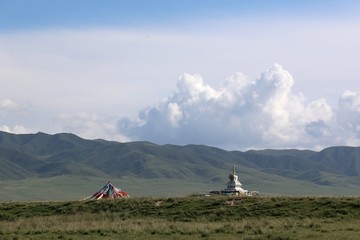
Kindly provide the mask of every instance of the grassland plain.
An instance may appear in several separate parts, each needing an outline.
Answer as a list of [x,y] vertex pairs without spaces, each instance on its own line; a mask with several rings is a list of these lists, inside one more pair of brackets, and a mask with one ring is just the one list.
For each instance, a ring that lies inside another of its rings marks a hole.
[[0,203],[0,239],[8,240],[19,239],[118,239],[280,239],[357,239],[360,234],[360,197],[255,197],[251,198],[225,197],[217,197],[183,197],[161,198],[135,198],[116,200],[90,201],[38,202],[6,202]]
[[[212,190],[219,190],[224,188],[227,181],[228,173],[223,176],[220,182],[206,182],[199,179],[149,179],[129,177],[123,177],[119,179],[73,176],[59,176],[48,178],[29,178],[17,180],[12,180],[0,181],[0,202],[15,201],[75,201],[91,195],[98,190],[110,180],[115,186],[124,190],[129,193],[132,197],[179,197],[194,194],[205,194]],[[244,177],[244,181],[240,178],[246,189],[251,190],[258,190],[262,195],[281,196],[357,196],[360,191],[360,185],[355,182],[352,184],[347,184],[340,179],[337,186],[321,186],[303,181],[295,181],[277,176],[270,176],[264,179],[262,184],[256,182],[256,178],[261,179],[263,176],[253,174],[248,178]]]

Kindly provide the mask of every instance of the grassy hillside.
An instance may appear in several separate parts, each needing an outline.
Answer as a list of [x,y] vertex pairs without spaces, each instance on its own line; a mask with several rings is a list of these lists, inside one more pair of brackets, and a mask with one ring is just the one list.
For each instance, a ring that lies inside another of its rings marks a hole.
[[[0,132],[0,192],[3,193],[2,200],[14,198],[19,199],[29,199],[31,195],[37,199],[44,199],[42,193],[36,191],[38,184],[44,192],[55,191],[50,183],[61,186],[61,182],[72,181],[74,186],[85,187],[85,183],[92,187],[100,188],[103,184],[92,179],[100,179],[104,182],[117,179],[129,189],[134,188],[134,195],[145,196],[163,196],[187,194],[194,192],[204,192],[223,189],[234,163],[237,167],[237,171],[245,189],[258,190],[264,194],[277,195],[312,195],[316,194],[335,195],[357,195],[360,191],[360,147],[332,147],[319,152],[304,150],[267,150],[242,152],[238,151],[227,151],[209,146],[197,145],[178,146],[174,145],[159,145],[148,142],[139,142],[121,143],[102,140],[86,140],[72,134],[60,134],[50,135],[43,133],[18,135]],[[69,197],[61,198],[61,196],[79,194],[79,190],[69,184],[67,189],[50,195],[54,199],[74,199]],[[37,195],[29,193],[23,194],[12,192],[10,185],[21,184]],[[86,182],[81,179],[91,179]]]

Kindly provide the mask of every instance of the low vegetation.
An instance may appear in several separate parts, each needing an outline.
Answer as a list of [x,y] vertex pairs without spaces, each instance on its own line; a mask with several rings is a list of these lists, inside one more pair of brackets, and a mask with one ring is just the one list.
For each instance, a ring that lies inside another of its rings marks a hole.
[[98,238],[105,239],[175,239],[321,239],[358,239],[360,231],[360,197],[262,197],[246,198],[217,196],[213,197],[152,198],[134,198],[117,200],[62,202],[6,202],[0,203],[0,239],[94,239]]

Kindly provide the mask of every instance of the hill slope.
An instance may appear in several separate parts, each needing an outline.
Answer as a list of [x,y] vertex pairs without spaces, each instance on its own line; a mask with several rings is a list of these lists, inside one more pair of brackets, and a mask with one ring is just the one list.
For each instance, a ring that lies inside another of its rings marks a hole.
[[312,186],[332,186],[339,187],[359,185],[360,181],[360,147],[331,147],[318,152],[306,150],[267,150],[242,152],[238,151],[227,151],[217,148],[200,145],[177,146],[173,145],[159,145],[148,142],[140,142],[122,143],[100,140],[86,140],[72,134],[63,133],[52,135],[43,133],[18,135],[0,132],[0,180],[6,180],[36,177],[53,177],[65,175],[82,177],[121,178],[125,177],[147,179],[171,179],[186,180],[216,183],[223,183],[227,181],[226,176],[234,163],[237,167],[242,183],[258,186],[270,179],[291,183],[312,184]]

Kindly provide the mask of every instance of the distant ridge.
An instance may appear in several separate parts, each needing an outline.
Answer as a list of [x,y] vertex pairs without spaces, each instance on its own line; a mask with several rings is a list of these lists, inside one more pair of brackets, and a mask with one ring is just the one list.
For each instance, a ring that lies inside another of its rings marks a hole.
[[120,178],[126,176],[153,179],[157,178],[166,179],[188,179],[211,182],[225,182],[224,173],[229,171],[234,163],[240,170],[244,169],[249,176],[256,176],[261,179],[271,175],[299,181],[307,182],[321,186],[330,186],[339,184],[338,179],[342,180],[342,184],[349,182],[356,184],[360,183],[360,147],[330,147],[318,152],[307,150],[253,150],[244,152],[238,151],[226,151],[218,148],[201,145],[188,145],[184,146],[170,145],[159,145],[149,142],[136,142],[124,143],[102,140],[85,140],[73,134],[63,133],[51,135],[43,133],[29,134],[12,134],[0,131],[0,180],[18,179],[32,177],[49,177],[66,175],[73,176],[113,177]]

